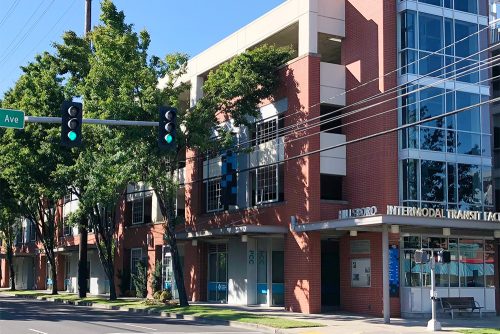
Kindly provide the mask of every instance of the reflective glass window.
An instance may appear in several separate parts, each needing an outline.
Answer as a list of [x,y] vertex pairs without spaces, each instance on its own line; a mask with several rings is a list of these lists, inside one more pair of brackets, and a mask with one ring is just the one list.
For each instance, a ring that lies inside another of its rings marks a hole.
[[443,18],[441,17],[419,12],[419,50],[433,51],[431,52],[437,51],[443,48]]
[[[422,120],[439,115],[443,113],[445,105],[444,102],[444,90],[439,88],[435,88],[431,87],[420,91],[420,106],[419,104],[420,120]],[[425,126],[443,127],[444,119],[440,118],[423,124],[427,125]]]
[[442,162],[426,160],[421,160],[421,189],[421,197],[423,201],[441,202],[444,201],[445,175],[445,164]]
[[477,0],[454,0],[454,9],[456,10],[477,14],[478,10],[477,4]]
[[470,209],[472,204],[477,204],[481,203],[481,195],[482,191],[481,180],[481,173],[480,169],[478,165],[462,164],[457,164],[458,186],[458,199],[461,209]]
[[455,164],[449,163],[447,165],[447,184],[448,202],[453,203],[457,202],[457,198],[456,189],[457,191],[456,182],[456,168]]
[[418,160],[412,159],[403,160],[403,166],[402,164],[403,174],[403,200],[417,200],[417,191],[418,185],[417,180],[417,176]]
[[[460,130],[476,132],[480,132],[480,113],[478,107],[474,107],[463,110],[457,113],[457,128]],[[456,106],[457,110],[463,109],[479,103],[479,95],[464,92],[456,91]]]
[[494,204],[493,199],[493,190],[492,179],[491,174],[492,176],[492,171],[491,167],[483,167],[482,174],[483,182],[482,180],[483,188],[483,204],[486,206],[491,206]]
[[442,6],[442,0],[419,0],[419,2],[425,3],[438,6]]
[[456,133],[457,132],[448,130],[446,133],[447,133],[447,152],[451,153],[455,153],[456,151],[456,141],[457,141],[456,137]]
[[[472,55],[478,52],[478,34],[476,33],[478,30],[478,25],[473,23],[464,22],[464,21],[455,20],[455,55],[459,57],[467,57]],[[475,55],[470,58],[473,59],[478,59],[478,55]],[[465,3],[466,1],[460,1]]]
[[474,155],[480,155],[480,143],[481,135],[467,132],[457,131],[457,153],[463,154]]
[[410,48],[416,48],[416,28],[415,30],[416,22],[416,13],[413,11],[407,11],[402,14],[401,19],[401,49]]
[[441,129],[435,128],[424,127],[420,127],[420,149],[424,150],[439,151],[444,151],[445,147],[445,131]]
[[443,71],[443,56],[438,54],[433,54],[426,52],[419,52],[419,75],[427,75],[437,77],[442,75]]

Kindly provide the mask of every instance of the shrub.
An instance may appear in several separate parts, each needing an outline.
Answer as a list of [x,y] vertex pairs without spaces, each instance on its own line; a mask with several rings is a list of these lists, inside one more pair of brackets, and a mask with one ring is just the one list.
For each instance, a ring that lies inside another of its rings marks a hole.
[[159,291],[155,291],[153,295],[153,299],[158,300],[160,300],[161,294],[163,292]]
[[141,298],[145,298],[147,295],[147,270],[143,263],[139,262],[137,265],[137,273],[133,273],[132,276],[132,281],[135,288],[136,294],[137,297]]
[[151,290],[154,292],[152,293],[161,292],[162,288],[162,265],[161,263],[158,259],[155,264],[155,268],[152,274],[151,281]]
[[166,303],[168,301],[172,300],[172,294],[170,290],[163,290],[161,293],[160,297],[160,301],[164,303]]

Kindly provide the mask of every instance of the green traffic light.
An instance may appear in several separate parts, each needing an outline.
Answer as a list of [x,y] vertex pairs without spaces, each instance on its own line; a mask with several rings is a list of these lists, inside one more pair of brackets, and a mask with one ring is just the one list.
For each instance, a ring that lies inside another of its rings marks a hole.
[[173,139],[172,135],[171,134],[167,134],[165,137],[165,141],[169,144],[172,143]]
[[75,141],[77,139],[77,135],[76,132],[72,131],[70,131],[67,136],[69,136],[67,137],[71,140],[69,141]]

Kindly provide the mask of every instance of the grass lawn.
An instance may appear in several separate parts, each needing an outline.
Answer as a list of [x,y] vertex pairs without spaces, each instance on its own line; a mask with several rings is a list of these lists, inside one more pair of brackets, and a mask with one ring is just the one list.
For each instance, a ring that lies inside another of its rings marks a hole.
[[489,329],[486,328],[482,329],[475,329],[459,330],[460,333],[467,334],[500,334],[500,329],[495,329],[491,328]]
[[257,312],[250,312],[238,311],[229,309],[199,305],[192,305],[188,307],[183,307],[168,305],[146,305],[143,300],[137,299],[120,299],[113,301],[98,297],[91,297],[80,299],[77,294],[61,293],[57,295],[53,295],[37,291],[11,291],[1,290],[2,293],[37,297],[40,298],[54,298],[60,300],[75,301],[83,301],[98,304],[110,305],[129,308],[137,308],[157,311],[158,312],[168,312],[194,316],[203,318],[227,321],[235,321],[263,325],[275,328],[293,328],[322,327],[322,324],[306,321],[295,320],[282,317],[276,317],[260,314]]

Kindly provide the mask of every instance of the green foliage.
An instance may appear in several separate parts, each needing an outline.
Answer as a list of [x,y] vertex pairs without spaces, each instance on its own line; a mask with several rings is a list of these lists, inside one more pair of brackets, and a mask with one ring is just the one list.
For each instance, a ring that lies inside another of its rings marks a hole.
[[155,293],[161,290],[162,288],[162,266],[161,261],[157,260],[156,259],[155,266],[154,271],[153,271],[151,279],[151,290]]
[[166,303],[168,301],[172,300],[172,293],[170,289],[166,289],[161,292],[159,300],[164,303]]
[[[243,125],[249,125],[249,117],[258,117],[258,105],[264,100],[272,97],[280,83],[277,69],[292,57],[292,49],[267,45],[264,45],[238,55],[221,65],[216,69],[210,72],[203,86],[203,96],[197,103],[193,111],[185,118],[189,136],[188,146],[198,148],[206,148],[211,133],[218,123],[215,111],[233,119],[236,126]],[[226,132],[221,141],[226,144],[229,138]],[[221,143],[215,143],[217,148]],[[219,132],[224,129],[218,128]]]
[[143,262],[139,262],[137,265],[137,271],[136,273],[132,273],[132,283],[134,287],[136,292],[136,296],[140,298],[145,298],[147,295],[147,268],[141,263]]

